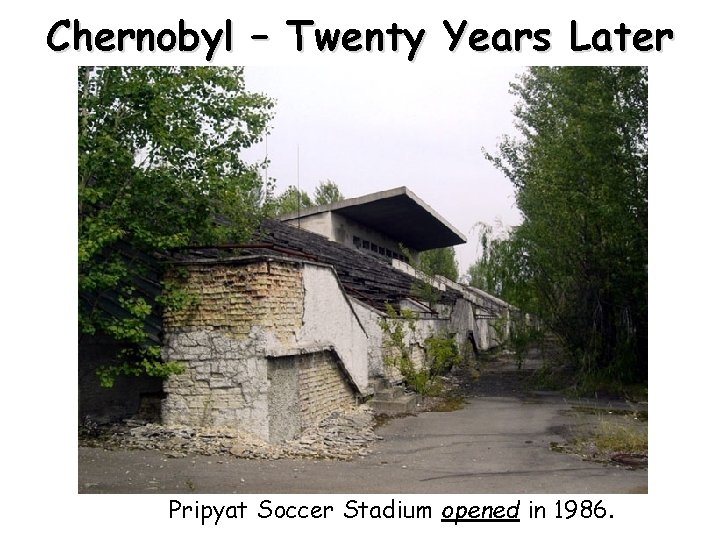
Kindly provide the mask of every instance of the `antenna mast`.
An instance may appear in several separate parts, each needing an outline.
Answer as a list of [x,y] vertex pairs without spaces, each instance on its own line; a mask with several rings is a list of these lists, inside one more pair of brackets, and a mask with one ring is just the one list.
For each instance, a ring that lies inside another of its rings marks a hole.
[[266,128],[265,147],[265,161],[264,165],[265,171],[265,176],[263,188],[264,193],[265,197],[265,202],[267,203],[269,197],[268,170],[269,166],[268,165],[268,140],[269,134]]
[[299,221],[300,217],[301,202],[300,185],[300,148],[298,143],[297,148],[297,227],[300,227]]

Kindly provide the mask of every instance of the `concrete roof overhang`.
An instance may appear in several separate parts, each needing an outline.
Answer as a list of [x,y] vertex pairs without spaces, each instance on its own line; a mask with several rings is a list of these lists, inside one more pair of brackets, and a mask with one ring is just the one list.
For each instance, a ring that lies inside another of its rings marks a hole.
[[299,212],[280,217],[283,221],[287,221],[326,212],[333,212],[348,218],[398,241],[410,248],[420,251],[462,244],[467,241],[466,237],[405,186],[344,200],[331,204],[303,209]]

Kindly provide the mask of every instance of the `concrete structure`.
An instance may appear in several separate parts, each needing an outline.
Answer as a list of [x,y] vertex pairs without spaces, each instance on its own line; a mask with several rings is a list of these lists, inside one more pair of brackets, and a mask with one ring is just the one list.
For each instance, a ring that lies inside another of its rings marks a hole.
[[305,208],[294,214],[288,214],[280,218],[285,222],[315,233],[346,246],[373,253],[386,258],[407,262],[425,250],[451,246],[466,242],[466,237],[455,228],[410,190],[404,186],[392,189],[317,207]]
[[[427,339],[434,336],[454,337],[459,350],[475,352],[496,345],[498,325],[491,322],[508,318],[509,306],[485,293],[440,277],[423,275],[408,264],[403,245],[412,255],[425,249],[444,247],[465,241],[464,237],[408,189],[404,187],[303,211],[284,222],[265,222],[252,246],[192,251],[178,256],[168,276],[194,300],[190,306],[164,315],[164,358],[183,364],[186,371],[167,380],[162,408],[162,421],[169,424],[235,427],[272,442],[295,437],[335,409],[351,405],[377,392],[393,402],[388,410],[396,412],[399,398],[411,408],[414,401],[397,394],[402,375],[385,361],[390,351],[380,323],[389,316],[385,306],[414,313],[414,322],[405,321],[404,345],[418,369],[426,362]],[[422,297],[423,284],[429,284],[434,292],[432,304]]]
[[[181,363],[185,368],[184,373],[169,378],[165,384],[166,397],[162,405],[162,419],[166,424],[241,428],[268,441],[295,437],[311,422],[320,420],[335,408],[355,404],[355,395],[367,394],[367,367],[360,361],[367,357],[367,336],[348,299],[340,288],[332,268],[314,263],[289,259],[245,256],[215,260],[198,260],[179,263],[168,279],[173,280],[195,299],[193,303],[180,310],[166,312],[164,318],[165,336],[164,359]],[[324,316],[332,317],[333,324],[320,324]]]
[[[381,394],[394,402],[387,410],[397,412],[398,398],[413,404],[396,386],[403,381],[399,372],[385,361],[393,353],[381,328],[391,305],[395,312],[411,311],[415,321],[405,321],[404,346],[418,369],[426,363],[427,338],[435,336],[453,337],[459,350],[471,353],[494,346],[511,307],[483,292],[437,276],[425,276],[408,264],[419,251],[462,243],[466,238],[408,189],[403,187],[302,211],[292,219],[265,222],[250,245],[186,250],[168,257],[165,276],[191,299],[184,307],[158,314],[152,323],[162,347],[162,358],[182,364],[184,372],[168,378],[160,389],[157,384],[132,386],[138,391],[124,400],[118,391],[103,416],[92,407],[94,393],[81,390],[81,420],[87,414],[105,420],[131,415],[151,400],[161,420],[168,425],[235,428],[272,442],[293,438],[331,412]],[[433,302],[422,296],[430,286]],[[117,388],[128,388],[121,379]],[[81,366],[92,366],[81,359]]]

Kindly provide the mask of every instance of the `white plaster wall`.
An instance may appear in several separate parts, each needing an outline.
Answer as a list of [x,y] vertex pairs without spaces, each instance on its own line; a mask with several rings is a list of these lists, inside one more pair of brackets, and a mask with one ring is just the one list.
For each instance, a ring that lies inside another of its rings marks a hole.
[[384,368],[382,348],[383,342],[383,334],[379,324],[382,315],[378,313],[375,309],[369,307],[355,299],[351,298],[351,303],[367,335],[367,351],[368,377],[378,377],[384,375]]
[[423,367],[426,359],[425,357],[426,347],[425,342],[428,338],[441,335],[448,331],[448,320],[433,318],[423,318],[415,321],[415,330],[413,331],[409,328],[409,324],[406,325],[407,330],[406,337],[406,344],[409,348],[411,353],[411,358],[416,368],[419,369]]
[[[402,253],[399,243],[395,240],[374,230],[360,224],[339,214],[331,213],[332,228],[332,233],[327,237],[332,240],[347,246],[354,247],[353,242],[353,236],[357,236],[364,240],[367,240],[371,242],[400,254]],[[414,259],[417,255],[416,251],[409,249],[411,257]]]
[[463,350],[462,348],[468,336],[468,332],[473,331],[474,333],[478,330],[475,321],[473,305],[463,298],[459,298],[454,305],[450,320],[450,331],[456,333],[456,342],[458,346],[458,350]]
[[445,304],[434,304],[432,307],[437,314],[439,318],[445,319],[449,319],[452,314],[453,307],[449,305]]
[[490,320],[479,318],[475,320],[475,324],[476,330],[475,337],[477,345],[481,350],[487,350],[490,346]]
[[[426,340],[431,337],[442,335],[448,331],[448,320],[436,318],[422,318],[415,320],[412,325],[409,321],[402,319],[395,319],[390,323],[394,326],[395,322],[401,322],[403,330],[403,342],[409,353],[410,357],[415,369],[419,370],[425,367],[426,357]],[[397,383],[403,380],[399,369],[385,364],[381,359],[383,374],[391,383]],[[391,349],[387,349],[383,351],[386,354],[395,354],[398,352]],[[383,336],[381,332],[381,341]]]
[[[315,214],[300,218],[300,228],[304,229],[323,236],[332,240],[332,233],[331,212],[324,212],[319,214]],[[297,218],[292,220],[287,220],[286,223],[295,226],[296,226],[298,222]]]
[[170,376],[163,384],[168,397],[162,403],[162,422],[169,425],[218,426],[238,428],[268,439],[267,364],[265,352],[267,345],[266,333],[254,326],[248,339],[241,341],[212,330],[200,330],[185,332],[168,332],[162,354],[164,359],[178,362],[186,368],[183,373]]
[[506,314],[507,310],[503,309],[499,318],[494,319],[482,318],[476,318],[474,315],[474,305],[466,299],[462,298],[457,300],[451,315],[450,331],[457,333],[458,341],[458,346],[462,346],[467,335],[468,331],[472,331],[478,346],[482,351],[500,345],[500,341],[493,326],[500,319],[504,320],[504,326],[507,326],[509,318]]
[[303,326],[297,334],[298,345],[303,346],[319,343],[327,343],[331,344],[361,392],[367,393],[368,381],[368,337],[350,303],[339,286],[335,273],[330,268],[305,265],[303,272],[303,279],[305,291]]

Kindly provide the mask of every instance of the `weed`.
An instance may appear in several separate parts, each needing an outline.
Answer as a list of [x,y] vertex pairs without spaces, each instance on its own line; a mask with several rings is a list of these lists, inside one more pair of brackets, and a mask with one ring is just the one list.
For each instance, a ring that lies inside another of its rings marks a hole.
[[540,390],[547,390],[558,391],[566,389],[570,383],[566,373],[556,367],[546,363],[532,374],[529,380],[529,384],[532,388]]
[[620,453],[646,454],[648,450],[648,435],[646,430],[632,424],[610,421],[603,419],[600,422],[593,435],[592,440],[599,452],[606,454]]
[[432,406],[429,410],[433,412],[451,412],[459,410],[463,408],[466,402],[462,396],[455,394],[444,395],[440,401]]
[[551,450],[561,452],[576,454],[587,460],[607,463],[612,462],[634,468],[647,467],[648,442],[647,419],[647,414],[640,411],[624,410],[610,410],[592,407],[575,407],[573,410],[575,415],[591,415],[590,422],[583,427],[576,428],[564,436],[566,443],[551,443]]
[[572,409],[575,413],[590,414],[598,416],[612,415],[616,417],[631,417],[635,420],[646,422],[648,421],[648,412],[646,411],[631,409],[610,409],[586,406],[575,406]]
[[442,384],[436,379],[440,375],[448,371],[453,367],[458,365],[462,359],[455,341],[453,337],[445,334],[428,337],[424,342],[424,351],[422,363],[418,368],[412,360],[411,347],[416,340],[415,333],[416,329],[417,315],[408,310],[402,310],[398,314],[390,304],[386,305],[387,318],[378,322],[383,333],[384,361],[387,366],[395,368],[399,371],[408,387],[423,396],[438,396],[442,391]]

